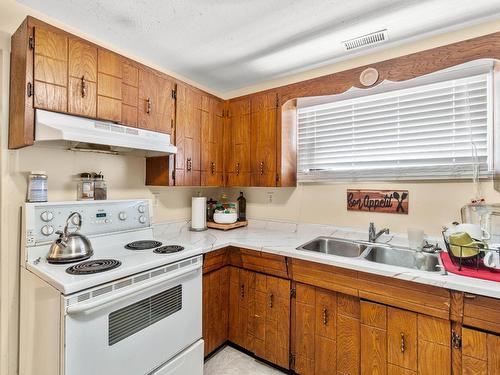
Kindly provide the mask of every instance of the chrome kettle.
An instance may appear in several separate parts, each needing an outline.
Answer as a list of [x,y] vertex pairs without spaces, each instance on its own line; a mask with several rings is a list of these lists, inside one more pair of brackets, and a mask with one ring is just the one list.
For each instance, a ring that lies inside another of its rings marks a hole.
[[[90,242],[88,238],[78,232],[81,228],[82,222],[82,216],[77,212],[73,212],[68,217],[63,231],[58,231],[55,233],[59,234],[59,238],[54,241],[47,256],[48,263],[66,263],[79,261],[89,259],[93,254],[93,250]],[[75,232],[68,232],[68,227],[70,223],[75,223],[77,228]],[[77,223],[72,219],[76,218],[76,222]]]

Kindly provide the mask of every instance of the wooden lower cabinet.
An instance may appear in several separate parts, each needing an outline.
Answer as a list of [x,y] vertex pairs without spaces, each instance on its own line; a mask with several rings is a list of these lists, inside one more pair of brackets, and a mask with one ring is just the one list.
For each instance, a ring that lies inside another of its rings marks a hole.
[[226,342],[228,334],[229,300],[229,267],[226,266],[217,270],[207,273],[203,275],[203,337],[205,341],[205,356],[213,351]]
[[462,328],[462,375],[500,375],[500,335],[492,334],[469,328]]
[[294,336],[295,343],[292,354],[294,359],[295,365],[294,369],[297,374],[359,374],[360,362],[360,348],[359,299],[339,293],[328,291],[308,285],[296,283],[296,292],[294,324]]

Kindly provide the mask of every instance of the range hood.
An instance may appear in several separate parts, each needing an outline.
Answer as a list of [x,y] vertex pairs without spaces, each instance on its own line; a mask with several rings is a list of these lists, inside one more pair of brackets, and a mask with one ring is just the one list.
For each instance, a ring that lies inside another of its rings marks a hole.
[[171,144],[170,135],[162,133],[124,126],[113,123],[46,111],[37,109],[35,113],[35,144],[48,144],[76,150],[112,153],[132,153],[147,156],[159,156],[177,153],[177,148]]

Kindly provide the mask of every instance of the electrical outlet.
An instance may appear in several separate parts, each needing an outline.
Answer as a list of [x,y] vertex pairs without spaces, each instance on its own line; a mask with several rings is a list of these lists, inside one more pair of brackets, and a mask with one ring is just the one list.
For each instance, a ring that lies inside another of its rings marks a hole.
[[268,191],[267,193],[268,199],[268,203],[271,204],[273,203],[273,196],[274,192],[272,191]]
[[154,198],[153,199],[153,207],[157,207],[159,203],[159,194],[161,193],[157,192],[153,192],[152,194]]

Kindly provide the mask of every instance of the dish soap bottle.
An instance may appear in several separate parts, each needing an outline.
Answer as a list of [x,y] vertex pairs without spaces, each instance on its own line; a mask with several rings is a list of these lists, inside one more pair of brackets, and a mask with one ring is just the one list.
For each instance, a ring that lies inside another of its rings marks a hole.
[[240,196],[237,198],[238,204],[238,221],[246,221],[246,198],[243,196],[243,192],[240,192]]

